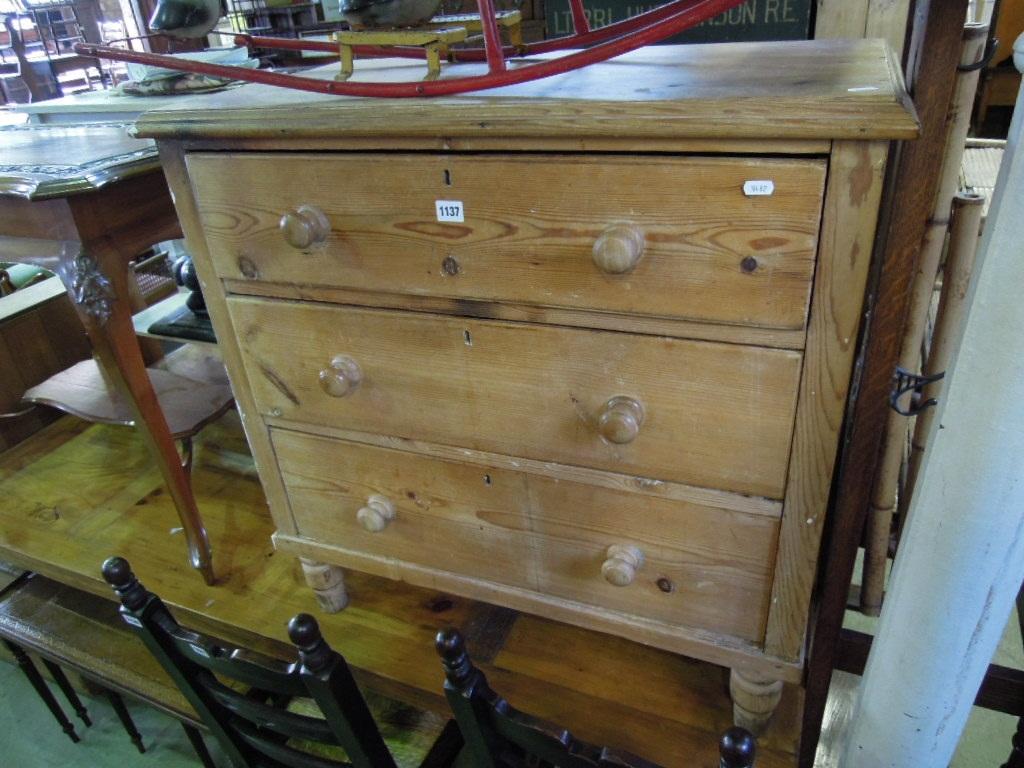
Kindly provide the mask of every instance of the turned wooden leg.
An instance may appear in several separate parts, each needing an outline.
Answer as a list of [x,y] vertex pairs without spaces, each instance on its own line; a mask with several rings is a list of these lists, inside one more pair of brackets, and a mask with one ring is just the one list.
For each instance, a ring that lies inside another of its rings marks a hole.
[[92,723],[87,711],[67,677],[60,666],[46,658],[41,659],[41,660],[55,682],[63,693],[68,702],[86,727],[91,727]]
[[80,740],[74,729],[73,725],[66,716],[41,675],[30,658],[21,647],[5,639],[3,643],[12,654],[24,674],[66,734],[72,742],[77,744]]
[[783,685],[782,681],[747,672],[743,672],[733,669],[730,673],[730,693],[733,701],[734,723],[756,735],[760,735],[764,730],[781,699]]
[[343,570],[339,567],[305,558],[300,559],[306,582],[313,590],[320,608],[327,613],[336,613],[344,609],[348,604],[348,595],[345,587]]
[[128,736],[137,749],[140,754],[145,754],[146,750],[144,744],[141,734],[137,729],[124,701],[122,697],[116,692],[112,690],[103,688],[103,692],[110,703]]

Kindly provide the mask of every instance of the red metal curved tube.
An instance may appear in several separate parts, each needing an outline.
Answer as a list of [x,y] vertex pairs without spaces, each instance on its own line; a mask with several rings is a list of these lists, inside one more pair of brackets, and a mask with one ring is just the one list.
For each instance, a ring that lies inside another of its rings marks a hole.
[[575,34],[582,34],[590,31],[590,26],[589,21],[586,16],[584,7],[583,0],[569,0],[570,7],[573,24],[573,29]]
[[[526,55],[564,49],[569,45],[596,45],[564,56],[512,69],[492,70],[485,74],[440,80],[397,83],[328,81],[264,70],[214,64],[82,43],[75,44],[75,49],[79,54],[159,66],[224,78],[334,95],[398,98],[449,95],[522,83],[566,72],[606,60],[671,36],[740,4],[744,0],[676,0],[667,5],[604,28],[527,46]],[[246,40],[259,47],[275,47],[299,50],[335,51],[336,47],[328,43],[251,37]],[[421,58],[423,53],[419,49],[358,46],[354,48],[359,55]],[[486,50],[472,49],[458,52],[457,61],[489,60]],[[507,47],[502,53],[513,55]]]
[[493,74],[506,71],[506,64],[501,39],[496,20],[494,0],[477,0],[481,18],[482,29],[484,37],[484,48],[489,70]]
[[[504,47],[504,54],[510,58],[527,56],[574,48],[584,48],[640,30],[690,9],[694,9],[701,4],[701,0],[675,0],[666,4],[599,29],[576,33],[558,38],[526,44],[520,48]],[[251,36],[240,34],[235,37],[240,45],[243,41],[256,47],[327,52],[337,54],[337,45],[329,42],[286,38]],[[404,58],[426,58],[422,48],[401,47],[353,46],[357,55],[369,57],[387,55]],[[468,62],[485,60],[484,48],[461,48],[449,51],[454,61]],[[721,8],[705,15],[666,35],[657,37],[656,41],[675,34],[744,2],[744,0],[721,3]]]

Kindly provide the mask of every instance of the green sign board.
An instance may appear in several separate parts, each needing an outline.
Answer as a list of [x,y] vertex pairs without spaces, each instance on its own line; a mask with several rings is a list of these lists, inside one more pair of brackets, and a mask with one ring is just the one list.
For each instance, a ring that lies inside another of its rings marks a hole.
[[[746,2],[662,42],[667,43],[693,43],[808,39],[812,0],[747,0]],[[639,0],[584,0],[584,6],[591,28],[598,28],[627,19],[664,4]],[[573,32],[568,0],[545,0],[545,16],[548,38],[561,37]]]

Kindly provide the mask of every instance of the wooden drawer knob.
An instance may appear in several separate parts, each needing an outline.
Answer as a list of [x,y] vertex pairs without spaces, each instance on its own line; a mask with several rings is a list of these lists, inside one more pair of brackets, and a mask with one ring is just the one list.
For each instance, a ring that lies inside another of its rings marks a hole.
[[645,244],[643,232],[637,226],[628,224],[618,224],[607,227],[593,244],[593,261],[602,271],[612,274],[619,274],[628,272],[634,268],[642,257]]
[[638,547],[627,545],[611,545],[606,552],[607,557],[602,566],[602,574],[607,582],[614,586],[622,587],[630,585],[635,579],[637,571],[642,567],[644,560],[643,552]]
[[617,396],[608,400],[603,407],[598,417],[598,429],[603,438],[609,442],[617,444],[626,444],[631,442],[637,437],[644,420],[644,410],[640,402],[631,397],[625,396]]
[[357,520],[366,531],[373,533],[378,533],[384,530],[396,516],[395,506],[388,498],[381,495],[372,495],[368,498],[367,505],[357,511]]
[[353,393],[358,387],[362,379],[362,372],[360,367],[354,359],[345,355],[338,355],[333,358],[328,367],[319,372],[319,383],[324,392],[333,397],[344,397]]
[[283,214],[279,223],[280,230],[286,242],[291,246],[300,250],[305,250],[324,243],[331,231],[330,223],[324,213],[315,207],[308,205],[301,205],[296,208]]

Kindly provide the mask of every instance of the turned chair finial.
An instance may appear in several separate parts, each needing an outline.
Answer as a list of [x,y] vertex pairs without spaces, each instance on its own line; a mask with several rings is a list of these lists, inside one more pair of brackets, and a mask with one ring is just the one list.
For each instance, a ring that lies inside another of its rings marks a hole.
[[749,768],[753,766],[756,753],[756,743],[754,738],[747,730],[734,725],[724,733],[719,742],[720,760],[720,768]]
[[436,636],[435,645],[442,662],[448,682],[453,686],[460,689],[464,688],[471,679],[474,668],[465,646],[464,638],[456,628],[449,628],[439,632]]
[[300,659],[307,670],[315,673],[323,670],[328,666],[332,653],[330,648],[322,636],[318,623],[314,617],[306,613],[299,613],[289,621],[288,630],[289,637],[298,650]]
[[120,589],[128,586],[130,582],[136,579],[127,560],[119,556],[115,556],[107,559],[102,565],[102,573],[108,584],[116,589]]
[[102,575],[109,585],[114,588],[125,608],[131,611],[137,611],[144,605],[148,597],[148,593],[135,576],[128,561],[121,557],[116,556],[107,559],[102,566]]

